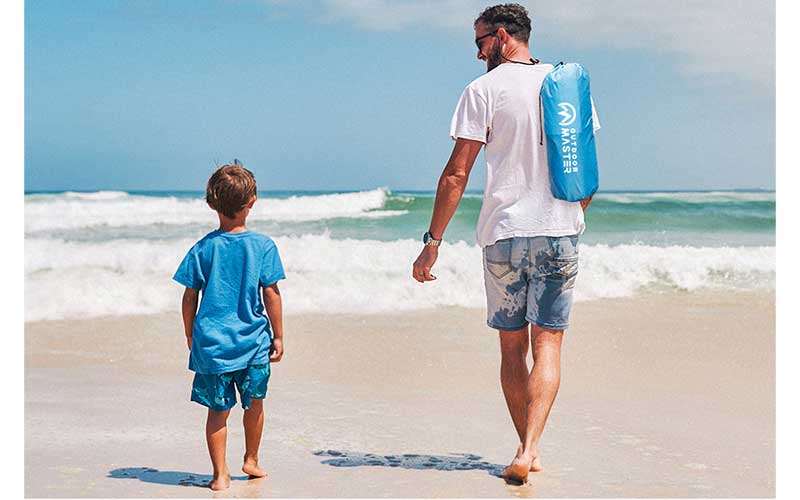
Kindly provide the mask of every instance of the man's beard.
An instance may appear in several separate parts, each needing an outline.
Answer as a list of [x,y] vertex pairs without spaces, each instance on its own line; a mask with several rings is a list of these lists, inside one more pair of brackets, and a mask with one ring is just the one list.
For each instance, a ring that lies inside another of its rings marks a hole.
[[487,55],[486,64],[487,62],[487,73],[494,69],[502,63],[501,54],[501,47],[499,43],[496,43]]

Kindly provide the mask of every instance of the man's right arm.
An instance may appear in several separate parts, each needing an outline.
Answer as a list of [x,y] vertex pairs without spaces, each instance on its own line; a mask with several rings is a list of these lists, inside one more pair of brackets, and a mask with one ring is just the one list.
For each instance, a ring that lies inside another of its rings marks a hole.
[[481,141],[459,138],[457,139],[450,157],[439,179],[429,230],[435,238],[441,239],[460,202],[467,185],[471,170],[483,144]]
[[[448,161],[439,179],[429,231],[434,238],[442,239],[446,228],[454,214],[466,188],[471,170],[481,148],[484,144],[480,141],[458,138]],[[438,247],[425,245],[412,267],[412,277],[420,283],[436,279],[430,272],[438,257]]]

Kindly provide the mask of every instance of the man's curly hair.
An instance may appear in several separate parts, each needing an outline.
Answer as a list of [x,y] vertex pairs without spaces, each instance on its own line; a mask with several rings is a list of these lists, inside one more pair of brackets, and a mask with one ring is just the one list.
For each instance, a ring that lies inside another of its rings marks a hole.
[[474,27],[477,27],[478,23],[483,23],[491,32],[503,26],[510,35],[518,40],[528,43],[531,31],[531,21],[525,7],[521,5],[513,3],[494,5],[487,8],[478,16],[474,23]]

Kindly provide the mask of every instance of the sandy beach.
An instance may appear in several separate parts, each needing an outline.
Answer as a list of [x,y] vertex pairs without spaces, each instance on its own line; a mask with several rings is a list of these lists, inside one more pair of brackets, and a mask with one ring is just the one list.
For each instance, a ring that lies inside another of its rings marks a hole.
[[544,469],[523,486],[507,486],[497,475],[515,451],[517,441],[500,389],[498,335],[484,325],[484,310],[455,308],[387,315],[298,315],[286,317],[286,357],[272,369],[261,459],[270,476],[250,481],[240,472],[243,441],[240,406],[233,410],[229,423],[228,460],[234,476],[231,489],[216,494],[203,487],[211,472],[204,441],[205,409],[188,400],[191,381],[179,313],[67,321],[30,321],[25,328],[25,495],[35,497],[576,497],[764,497],[775,496],[775,322],[772,292],[709,293],[671,293],[576,303],[565,339],[561,388],[540,446]]

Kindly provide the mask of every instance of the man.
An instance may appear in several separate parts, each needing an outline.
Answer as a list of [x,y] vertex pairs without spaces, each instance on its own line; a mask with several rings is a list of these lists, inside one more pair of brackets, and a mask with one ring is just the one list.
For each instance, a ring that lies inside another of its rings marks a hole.
[[[487,7],[474,22],[478,59],[486,62],[487,73],[470,83],[463,92],[452,119],[450,135],[457,142],[439,180],[430,228],[423,238],[425,246],[413,266],[413,278],[422,283],[436,279],[430,272],[438,256],[439,244],[465,190],[471,169],[481,147],[485,145],[487,177],[477,229],[478,242],[482,246],[489,326],[499,331],[501,354],[501,385],[520,442],[514,458],[502,473],[506,480],[525,483],[529,472],[541,470],[538,443],[560,384],[560,355],[563,332],[567,327],[578,263],[578,236],[585,228],[583,213],[592,197],[576,203],[553,198],[550,188],[545,145],[543,139],[539,93],[543,79],[554,66],[540,63],[532,57],[528,46],[531,24],[525,8],[514,3]],[[533,368],[528,371],[527,356],[529,343],[533,352]],[[600,127],[594,115],[594,130]]]

